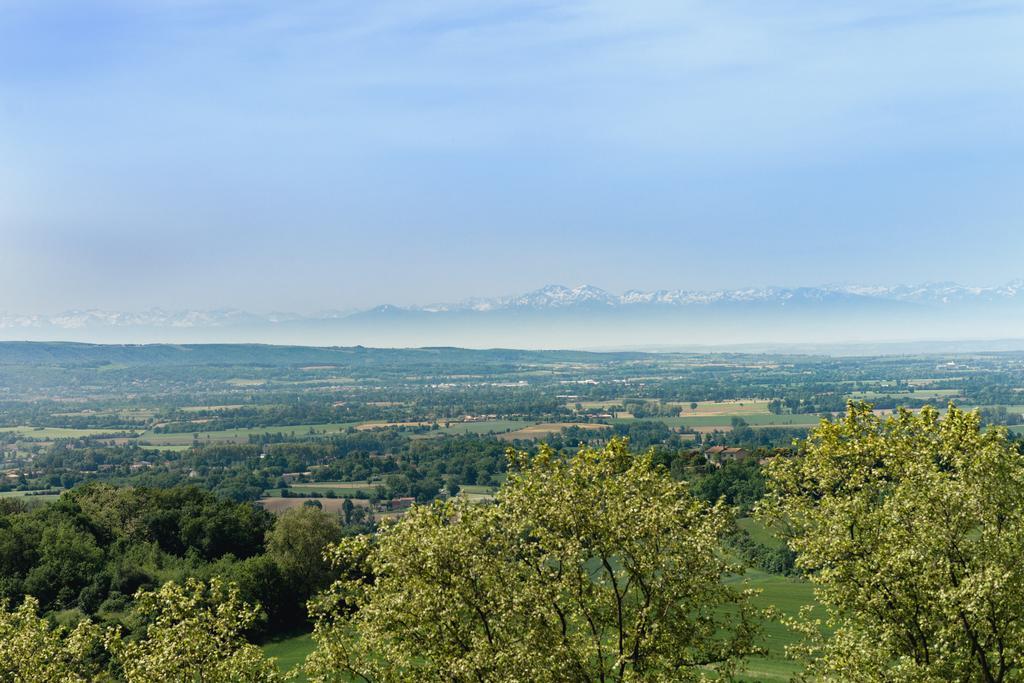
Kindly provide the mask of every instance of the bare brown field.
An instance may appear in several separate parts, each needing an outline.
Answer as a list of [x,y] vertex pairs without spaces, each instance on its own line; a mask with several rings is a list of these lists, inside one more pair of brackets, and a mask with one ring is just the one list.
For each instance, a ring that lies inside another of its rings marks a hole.
[[[289,509],[301,507],[306,501],[315,500],[320,502],[324,511],[341,513],[343,509],[344,498],[327,498],[268,497],[258,500],[259,504],[272,513],[279,514]],[[353,506],[369,508],[369,500],[363,499],[351,498]]]
[[710,425],[708,426],[699,426],[689,427],[695,432],[701,434],[709,434],[717,431],[722,432],[726,432],[731,431],[731,425]]

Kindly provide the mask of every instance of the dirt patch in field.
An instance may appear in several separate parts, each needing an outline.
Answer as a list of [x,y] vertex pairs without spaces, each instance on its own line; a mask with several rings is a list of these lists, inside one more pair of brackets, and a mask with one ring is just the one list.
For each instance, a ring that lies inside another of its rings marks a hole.
[[[320,502],[324,511],[341,513],[343,509],[344,498],[329,498],[265,497],[257,502],[270,512],[277,514],[289,509],[301,507],[306,501],[315,500]],[[370,500],[353,498],[351,500],[354,506],[368,508]]]

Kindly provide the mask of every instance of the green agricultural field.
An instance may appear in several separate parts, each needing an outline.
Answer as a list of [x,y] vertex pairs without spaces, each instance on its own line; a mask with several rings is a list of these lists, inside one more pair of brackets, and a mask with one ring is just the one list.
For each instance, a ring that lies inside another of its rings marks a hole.
[[696,408],[692,410],[690,402],[669,401],[666,405],[681,408],[681,417],[726,416],[742,416],[764,414],[770,414],[768,407],[770,402],[762,399],[737,399],[739,400],[697,402]]
[[250,436],[266,434],[282,434],[293,437],[309,437],[311,428],[317,432],[316,436],[321,436],[342,433],[359,424],[358,422],[348,422],[344,423],[329,423],[230,429],[214,431],[206,431],[179,433],[157,433],[149,430],[139,437],[139,445],[164,446],[191,445],[193,441],[193,434],[198,434],[198,438],[201,443],[247,443]]
[[[226,405],[207,405],[189,406],[178,408],[182,412],[211,412],[236,410],[247,406],[243,404],[228,404]],[[268,407],[267,405],[261,405],[260,408],[264,409]]]
[[[750,568],[742,579],[748,581],[751,587],[761,591],[754,603],[760,607],[773,607],[785,617],[796,617],[803,605],[814,604],[813,587],[803,579],[780,576]],[[765,637],[762,643],[769,651],[768,656],[751,659],[747,670],[740,680],[755,681],[788,681],[801,668],[798,664],[785,658],[784,650],[786,645],[796,642],[798,636],[779,622],[771,622],[765,625]],[[748,532],[754,541],[767,546],[778,547],[783,542],[758,520],[746,517],[737,520],[737,525]],[[824,611],[819,609],[815,611],[815,617],[824,617]]]
[[355,490],[379,487],[381,482],[373,482],[366,480],[355,480],[353,481],[327,481],[303,483],[294,483],[289,486],[296,491],[322,491],[333,490],[337,491],[342,490]]
[[[314,493],[325,495],[331,491],[339,497],[355,497],[359,491],[369,494],[379,491],[381,486],[380,482],[356,481],[327,481],[323,482],[303,483],[291,484],[288,490],[296,494],[309,494]],[[281,495],[282,489],[274,488],[264,492],[265,496],[277,497]]]
[[460,493],[473,494],[491,494],[496,493],[497,487],[484,485],[470,485],[466,484],[460,486]]
[[514,420],[487,420],[489,421],[452,423],[446,428],[442,422],[438,432],[445,434],[481,434],[502,433],[508,431],[514,431],[530,424],[530,421]]
[[862,400],[869,401],[885,397],[896,399],[907,399],[932,400],[942,399],[944,401],[961,395],[961,391],[957,389],[922,389],[915,391],[887,391],[883,388],[876,390],[862,391],[849,393],[848,397],[853,400]]
[[60,497],[60,493],[47,494],[43,495],[37,495],[30,491],[8,491],[4,492],[0,492],[0,497],[17,498],[22,498],[30,502],[51,502],[56,500]]
[[[745,577],[751,587],[762,591],[753,602],[760,607],[773,607],[780,613],[788,617],[797,616],[802,606],[815,603],[812,586],[803,579],[784,577],[749,569]],[[780,622],[770,622],[765,625],[763,644],[769,651],[767,656],[749,659],[747,670],[741,678],[750,681],[789,681],[801,668],[799,664],[785,658],[785,647],[797,641],[798,636]],[[824,617],[824,610],[819,608],[814,611],[815,617]]]
[[[788,426],[797,427],[815,426],[820,422],[820,416],[813,414],[790,414],[776,415],[767,413],[761,414],[718,416],[674,417],[657,417],[648,419],[660,421],[672,428],[700,428],[717,427],[724,431],[731,429],[731,420],[733,416],[743,419],[750,427],[784,427]],[[609,422],[616,424],[627,424],[633,420],[623,419],[614,419]]]
[[176,452],[183,452],[188,451],[191,447],[191,442],[188,444],[162,445],[148,445],[142,444],[147,448],[154,449],[159,451]]
[[492,500],[497,491],[497,487],[481,485],[461,485],[459,491],[459,496],[466,498],[467,500],[479,502]]
[[[777,415],[769,413],[761,415],[737,415],[752,427],[763,426],[813,426],[819,424],[821,417],[816,414],[785,414]],[[682,418],[684,422],[694,426],[705,426],[722,423],[731,426],[731,418],[726,418],[723,422],[722,418]]]
[[761,522],[753,518],[748,517],[744,517],[737,520],[737,526],[746,531],[754,541],[763,545],[771,547],[782,547],[783,541],[776,537],[772,531]]
[[226,380],[226,383],[233,386],[242,387],[260,386],[266,384],[266,380],[251,378],[234,378]]
[[143,420],[147,420],[153,417],[156,413],[155,409],[139,408],[115,408],[98,410],[89,409],[77,411],[57,412],[51,414],[55,417],[118,417],[124,419]]
[[622,399],[616,399],[614,400],[586,401],[567,401],[566,406],[573,410],[578,403],[583,410],[606,410],[615,406],[622,406]]
[[964,404],[958,406],[965,410],[984,409],[1005,408],[1008,413],[1019,414],[1024,414],[1024,405],[1017,404],[1007,405],[973,405]]
[[[249,437],[265,434],[282,434],[295,438],[309,437],[311,428],[316,431],[315,437],[328,436],[345,432],[350,428],[368,424],[364,422],[346,422],[342,423],[325,423],[283,426],[274,426],[207,431],[172,433],[160,433],[148,431],[139,436],[139,444],[146,446],[190,446],[193,442],[193,434],[198,434],[200,443],[248,443]],[[491,420],[476,422],[451,422],[447,428],[442,421],[440,428],[417,436],[427,437],[454,434],[481,434],[502,433],[518,429],[534,423],[527,421],[505,420]]]
[[43,440],[63,439],[87,437],[93,437],[127,433],[131,433],[130,430],[109,429],[82,429],[24,426],[15,426],[11,427],[0,427],[0,432],[9,433],[14,433],[21,437]]
[[[316,647],[309,633],[294,637],[268,643],[262,646],[265,655],[277,658],[277,664],[280,671],[284,674],[302,663],[310,652]],[[291,680],[304,681],[309,680],[304,676],[300,675],[299,677]]]
[[520,420],[502,420],[498,419],[474,422],[452,422],[446,427],[444,421],[439,422],[439,429],[415,435],[414,438],[431,438],[446,435],[477,434],[477,435],[498,434],[517,430],[533,424],[535,422]]

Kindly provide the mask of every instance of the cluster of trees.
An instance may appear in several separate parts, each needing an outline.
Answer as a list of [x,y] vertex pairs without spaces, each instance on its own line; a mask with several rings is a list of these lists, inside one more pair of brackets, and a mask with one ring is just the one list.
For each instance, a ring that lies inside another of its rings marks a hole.
[[1008,410],[1006,406],[995,406],[983,407],[978,410],[982,419],[986,424],[997,425],[1017,425],[1024,424],[1024,415],[1018,412],[1012,412]]
[[121,488],[103,484],[89,484],[66,493],[56,503],[35,507],[15,498],[0,498],[0,599],[20,600],[23,595],[32,595],[41,611],[69,624],[86,617],[136,633],[143,626],[133,620],[133,595],[140,590],[154,590],[167,581],[220,576],[235,582],[246,600],[263,605],[266,617],[250,627],[259,633],[278,633],[303,626],[306,619],[305,600],[328,585],[334,575],[321,557],[325,546],[366,527],[346,529],[338,517],[308,508],[292,510],[276,517],[254,505],[234,502],[194,487],[176,487],[168,489]]
[[[745,593],[727,589],[720,547],[729,526],[727,507],[699,502],[655,463],[653,456],[632,457],[615,441],[601,451],[584,449],[571,461],[543,449],[535,458],[521,453],[496,506],[484,508],[447,503],[417,510],[373,539],[363,537],[339,543],[333,555],[340,566],[360,567],[364,576],[342,578],[317,603],[317,650],[308,667],[315,680],[330,680],[341,671],[368,680],[636,680],[687,680],[729,674],[740,659],[756,651],[758,616]],[[774,458],[768,466],[759,517],[783,532],[788,546],[774,557],[780,569],[793,566],[808,577],[829,617],[825,625],[803,613],[786,621],[806,638],[789,652],[805,664],[805,676],[827,680],[890,681],[965,680],[1008,681],[1024,676],[1024,570],[1019,560],[1024,548],[1024,457],[1002,429],[983,430],[980,415],[951,409],[944,418],[932,409],[883,419],[863,405],[850,407],[844,419],[816,429],[798,456]]]
[[[742,572],[733,556],[800,572],[811,582],[828,621],[820,622],[806,612],[784,620],[804,637],[790,652],[812,679],[861,681],[1018,680],[1024,675],[1024,457],[1002,428],[983,429],[980,415],[951,408],[944,417],[932,409],[882,419],[866,405],[853,405],[843,418],[815,429],[796,456],[772,458],[763,474],[747,463],[729,464],[704,480],[702,493],[670,475],[676,459],[655,450],[636,456],[622,439],[569,456],[548,447],[510,454],[507,480],[492,506],[453,500],[420,506],[373,534],[347,536],[315,510],[297,511],[286,526],[267,524],[243,505],[209,501],[209,519],[190,525],[167,505],[146,503],[133,491],[88,487],[47,512],[7,512],[0,527],[0,557],[24,557],[32,534],[9,530],[33,522],[51,546],[71,547],[67,555],[39,546],[38,559],[54,569],[85,561],[102,574],[115,546],[154,548],[169,557],[201,556],[216,568],[207,581],[142,582],[125,618],[112,627],[86,620],[53,629],[36,610],[82,603],[84,589],[45,592],[58,571],[19,571],[15,598],[35,587],[44,597],[0,608],[0,673],[19,680],[41,680],[28,668],[64,667],[62,680],[86,680],[98,674],[126,680],[275,680],[277,672],[245,639],[261,618],[237,567],[272,556],[276,582],[324,589],[308,596],[317,648],[304,667],[312,681],[357,680],[539,681],[694,680],[731,677],[758,648],[762,624],[773,616],[756,608],[755,593],[728,578]],[[787,547],[768,556],[734,527],[735,507],[756,496],[755,514],[782,535]],[[178,503],[199,505],[208,493],[176,492]],[[312,565],[309,557],[326,545],[328,552]],[[263,531],[263,552],[250,544]]]

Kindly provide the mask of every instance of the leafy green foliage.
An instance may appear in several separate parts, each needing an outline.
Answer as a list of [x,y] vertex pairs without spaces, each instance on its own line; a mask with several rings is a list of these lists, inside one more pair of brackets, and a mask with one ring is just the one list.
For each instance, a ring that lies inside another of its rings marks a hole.
[[366,576],[348,576],[312,605],[318,619],[314,637],[318,645],[306,668],[313,681],[341,680],[349,675],[375,681],[433,680],[490,681],[687,680],[732,673],[741,657],[756,651],[757,613],[749,602],[750,594],[722,582],[723,575],[732,570],[721,558],[719,541],[730,525],[730,514],[722,504],[710,506],[690,496],[684,483],[674,481],[647,456],[633,456],[623,441],[614,440],[601,450],[582,448],[575,457],[565,458],[544,447],[534,456],[510,451],[514,472],[499,492],[496,505],[482,506],[453,501],[415,508],[373,538],[364,536],[343,541],[330,553],[341,567],[359,567]]
[[264,656],[261,650],[244,639],[243,633],[259,619],[259,609],[243,602],[236,587],[214,579],[208,584],[193,580],[186,581],[184,585],[170,582],[153,592],[141,592],[136,597],[136,610],[148,624],[143,639],[127,640],[118,632],[109,633],[106,643],[126,683],[151,683],[185,681],[202,681],[212,683],[228,683],[237,681],[268,682],[280,680],[275,663]]
[[817,622],[805,619],[801,625],[809,639],[795,653],[809,661],[808,676],[833,680],[872,681],[1019,680],[1024,673],[1024,563],[1024,460],[999,428],[982,431],[979,415],[951,407],[945,417],[929,407],[917,414],[904,410],[888,420],[874,415],[869,404],[851,405],[844,419],[823,425],[812,433],[800,457],[775,459],[768,467],[768,493],[761,510],[765,517],[788,531],[788,544],[797,554],[796,563],[813,581],[817,598],[828,610],[831,635],[825,638]]
[[760,466],[754,458],[738,462],[728,461],[719,468],[714,469],[696,481],[694,488],[695,495],[712,502],[721,499],[728,505],[737,506],[747,512],[764,494],[764,480]]
[[27,597],[19,606],[11,611],[5,602],[0,602],[0,680],[22,683],[48,683],[55,681],[70,683],[85,683],[98,674],[101,668],[97,656],[102,647],[102,634],[99,628],[87,621],[82,621],[73,629],[55,627],[38,615],[39,603],[35,598]]

